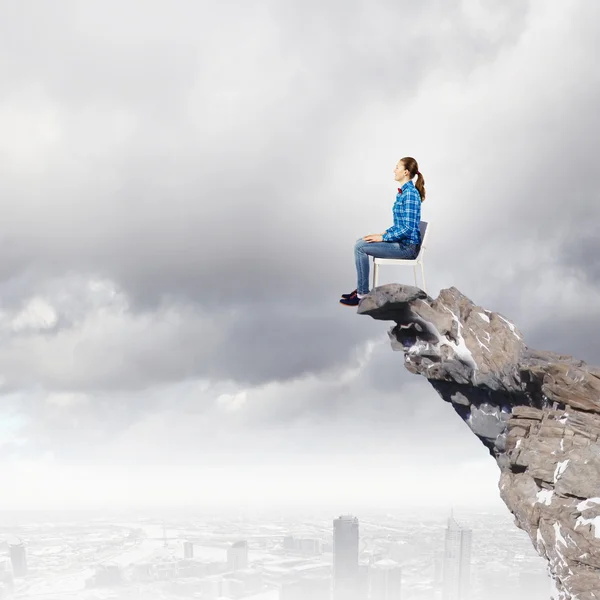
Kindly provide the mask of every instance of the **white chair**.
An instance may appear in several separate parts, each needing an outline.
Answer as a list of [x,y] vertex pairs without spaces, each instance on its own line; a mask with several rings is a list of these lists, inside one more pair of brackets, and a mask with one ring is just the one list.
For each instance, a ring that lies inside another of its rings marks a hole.
[[421,246],[418,256],[414,259],[375,258],[373,260],[373,288],[377,287],[378,283],[378,267],[381,265],[413,265],[413,268],[415,280],[415,286],[417,286],[417,264],[420,264],[421,268],[423,286],[422,289],[426,292],[423,260],[423,256],[426,246],[428,230],[429,232],[428,222],[420,221],[419,225],[421,237]]

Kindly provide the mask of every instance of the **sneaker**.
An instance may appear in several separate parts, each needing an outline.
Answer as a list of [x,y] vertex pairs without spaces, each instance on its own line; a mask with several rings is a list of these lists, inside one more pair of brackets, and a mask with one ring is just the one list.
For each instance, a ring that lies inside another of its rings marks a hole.
[[357,289],[356,289],[350,293],[346,293],[341,295],[341,298],[347,299],[357,295]]
[[356,293],[355,294],[347,298],[341,298],[339,302],[343,305],[348,306],[354,306],[352,307],[358,306],[361,300],[362,299],[358,297]]

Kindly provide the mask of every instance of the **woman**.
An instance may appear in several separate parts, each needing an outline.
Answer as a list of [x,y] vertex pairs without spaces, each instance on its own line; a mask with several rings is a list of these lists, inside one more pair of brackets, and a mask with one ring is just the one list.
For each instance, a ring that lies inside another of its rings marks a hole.
[[[421,204],[425,199],[424,176],[419,172],[416,160],[411,157],[405,157],[399,160],[394,170],[395,179],[400,185],[393,208],[394,225],[381,234],[371,234],[357,240],[354,249],[358,283],[356,289],[348,294],[343,294],[340,303],[347,306],[357,306],[362,298],[369,292],[369,256],[380,258],[388,258],[411,259],[416,258],[420,250],[421,241],[419,225],[421,218]],[[416,176],[416,184],[411,180]]]

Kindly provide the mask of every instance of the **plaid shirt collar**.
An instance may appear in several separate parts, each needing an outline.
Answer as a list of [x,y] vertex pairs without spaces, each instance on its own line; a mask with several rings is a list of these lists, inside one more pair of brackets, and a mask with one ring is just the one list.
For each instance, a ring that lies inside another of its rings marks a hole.
[[412,180],[410,180],[407,182],[402,186],[398,188],[398,193],[401,195],[405,187],[409,186],[414,186],[414,184]]

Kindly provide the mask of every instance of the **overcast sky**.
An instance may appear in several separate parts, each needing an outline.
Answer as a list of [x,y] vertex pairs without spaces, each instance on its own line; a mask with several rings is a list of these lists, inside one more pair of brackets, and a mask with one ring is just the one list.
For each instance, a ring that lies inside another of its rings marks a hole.
[[[432,224],[425,270],[430,296],[453,284],[475,302],[516,321],[529,346],[563,352],[600,365],[600,273],[598,172],[600,107],[600,4],[586,0],[454,0],[256,1],[53,1],[0,2],[0,251],[0,479],[0,506],[84,506],[127,503],[176,504],[188,502],[331,503],[342,512],[368,502],[391,504],[480,502],[499,507],[496,466],[481,443],[423,379],[404,370],[402,356],[390,349],[386,323],[376,322],[338,304],[339,295],[356,287],[352,250],[356,238],[388,228],[397,185],[392,172],[399,157],[415,156],[427,182],[423,218]],[[385,268],[381,280],[413,283],[411,268]]]

